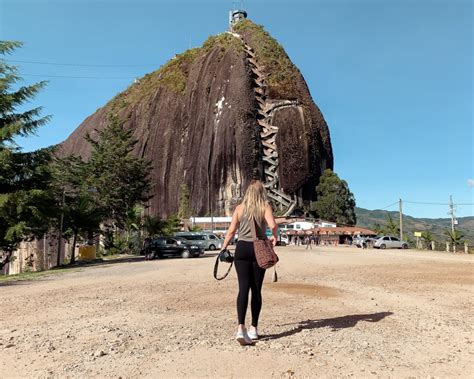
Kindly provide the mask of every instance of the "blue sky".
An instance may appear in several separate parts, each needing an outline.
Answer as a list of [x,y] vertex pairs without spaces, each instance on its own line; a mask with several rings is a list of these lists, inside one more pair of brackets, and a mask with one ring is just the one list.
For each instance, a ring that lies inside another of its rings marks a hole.
[[[473,203],[474,188],[468,185],[468,179],[474,179],[473,87],[473,7],[471,0],[399,0],[257,1],[244,1],[244,6],[253,21],[264,26],[283,46],[306,80],[312,95],[329,125],[335,157],[335,171],[348,182],[359,206],[370,209],[384,208],[400,199],[416,202],[448,203],[450,194],[456,203]],[[26,84],[43,79],[49,80],[49,85],[29,106],[44,105],[44,114],[52,114],[52,122],[40,129],[37,136],[17,141],[27,151],[61,142],[89,115],[130,84],[134,79],[156,69],[174,55],[192,46],[198,46],[210,35],[225,31],[232,1],[55,0],[0,0],[0,40],[22,40],[26,45],[8,58],[16,60],[97,65],[130,65],[126,67],[65,66],[18,63]],[[415,204],[406,202],[403,210],[408,214],[421,217],[447,217],[448,205]],[[458,205],[458,216],[474,215],[473,205]],[[56,78],[47,76],[71,76],[77,78]]]

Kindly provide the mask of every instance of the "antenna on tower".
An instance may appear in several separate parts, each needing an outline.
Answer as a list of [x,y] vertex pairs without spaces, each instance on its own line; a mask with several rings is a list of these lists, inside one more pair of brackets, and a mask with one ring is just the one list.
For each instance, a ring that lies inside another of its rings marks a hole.
[[232,3],[232,9],[229,13],[229,28],[232,32],[232,27],[238,22],[246,18],[247,18],[247,13],[243,8],[243,0],[241,0],[240,3],[240,9],[236,9],[236,3],[234,0]]

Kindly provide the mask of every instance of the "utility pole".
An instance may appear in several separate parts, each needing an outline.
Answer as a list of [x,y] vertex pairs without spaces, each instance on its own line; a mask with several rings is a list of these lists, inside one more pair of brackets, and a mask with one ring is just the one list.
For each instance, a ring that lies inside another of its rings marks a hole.
[[62,198],[60,219],[59,228],[58,242],[57,263],[58,268],[61,264],[61,260],[62,240],[63,228],[64,220],[64,216],[65,196],[65,189],[63,189]]
[[211,231],[213,234],[214,230],[214,220],[213,215],[212,202],[211,205],[210,209],[211,213]]
[[453,235],[454,235],[454,231],[455,217],[455,209],[452,198],[452,195],[450,195],[450,202],[449,204],[450,210],[448,214],[452,215],[451,216],[451,227]]
[[399,209],[400,227],[400,241],[404,240],[403,239],[403,217],[402,204],[402,200],[400,197],[399,202]]

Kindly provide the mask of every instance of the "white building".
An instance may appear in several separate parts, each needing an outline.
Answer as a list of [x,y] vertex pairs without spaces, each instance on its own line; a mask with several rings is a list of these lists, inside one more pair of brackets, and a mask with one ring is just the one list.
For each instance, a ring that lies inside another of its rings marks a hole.
[[315,222],[305,221],[297,221],[290,223],[284,223],[280,225],[279,226],[280,230],[282,231],[297,230],[297,231],[302,230],[309,230],[320,227],[336,227],[337,225],[338,224],[322,220],[319,220]]
[[204,230],[211,231],[215,233],[224,233],[229,228],[232,218],[233,217],[189,217],[189,226],[197,226]]

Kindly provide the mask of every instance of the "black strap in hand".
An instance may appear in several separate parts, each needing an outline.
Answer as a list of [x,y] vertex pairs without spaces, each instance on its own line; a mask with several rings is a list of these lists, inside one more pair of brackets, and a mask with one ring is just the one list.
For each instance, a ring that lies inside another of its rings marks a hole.
[[231,262],[229,267],[227,271],[223,276],[219,278],[217,277],[218,267],[221,255],[224,251],[224,250],[220,252],[216,258],[215,264],[214,267],[214,272],[213,272],[215,280],[221,280],[227,277],[233,265],[233,261]]

